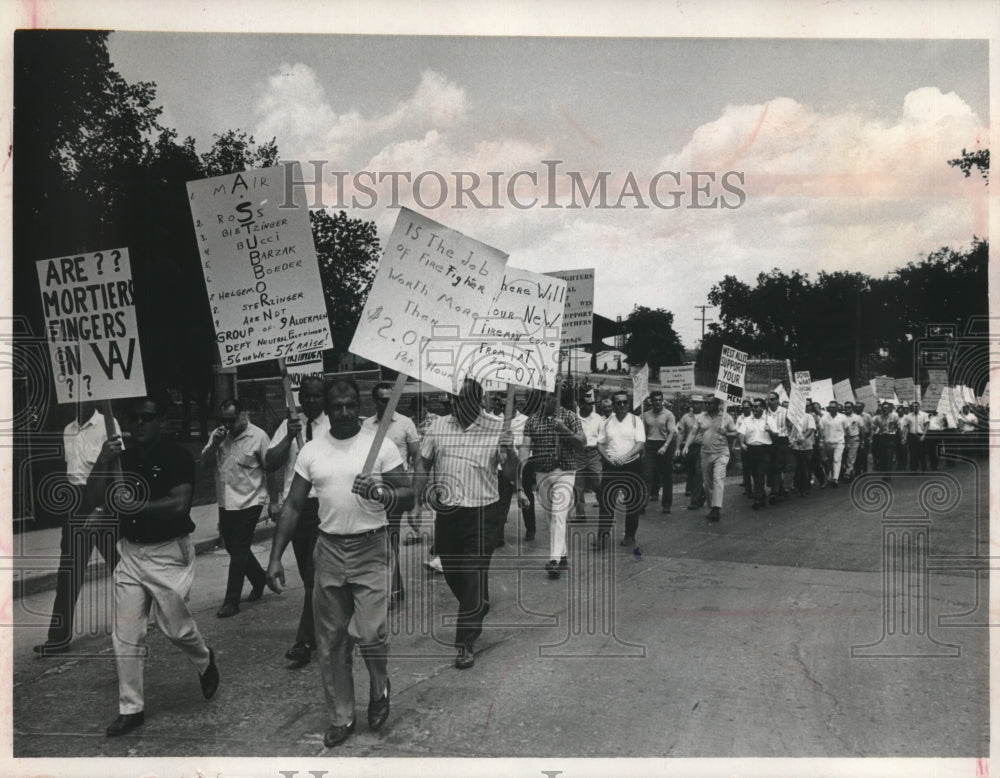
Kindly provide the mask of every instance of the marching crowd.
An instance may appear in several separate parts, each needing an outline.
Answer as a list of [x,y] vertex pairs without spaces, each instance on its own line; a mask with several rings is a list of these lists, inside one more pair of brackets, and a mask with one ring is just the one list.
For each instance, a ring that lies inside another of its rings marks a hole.
[[[457,604],[454,667],[465,670],[475,665],[475,644],[490,608],[489,571],[493,552],[505,544],[505,524],[515,499],[527,542],[534,541],[538,522],[549,525],[549,554],[543,573],[554,580],[569,568],[567,523],[586,521],[585,494],[591,490],[598,498],[593,551],[604,554],[611,541],[616,512],[625,516],[621,546],[635,550],[641,515],[657,503],[664,515],[673,510],[675,463],[683,466],[689,511],[708,507],[707,520],[719,522],[730,461],[742,463],[743,490],[756,510],[817,488],[833,488],[867,471],[936,469],[946,436],[978,434],[980,418],[966,405],[951,431],[944,415],[884,403],[873,416],[859,403],[812,404],[796,425],[777,393],[725,409],[717,397],[692,397],[675,417],[660,391],[651,392],[647,407],[634,411],[631,396],[621,389],[599,398],[594,388],[563,385],[555,392],[529,391],[520,409],[508,411],[503,392],[487,396],[478,382],[467,378],[443,415],[431,414],[422,395],[413,395],[409,416],[396,411],[385,421],[393,385],[380,382],[372,391],[376,415],[361,419],[361,390],[353,380],[308,377],[299,385],[299,408],[271,436],[251,422],[238,400],[225,400],[199,465],[215,477],[220,532],[231,561],[218,619],[238,616],[246,580],[250,582],[249,602],[286,585],[283,553],[290,543],[305,592],[294,640],[285,657],[301,667],[317,656],[330,722],[323,743],[332,748],[348,739],[356,727],[352,656],[357,645],[369,673],[368,727],[378,731],[389,717],[388,613],[406,602],[397,553],[404,520],[419,531],[425,513],[433,513],[433,544],[427,565],[441,572]],[[44,658],[69,650],[74,612],[89,555],[96,546],[114,572],[115,614],[113,633],[119,684],[119,713],[106,735],[121,736],[144,724],[143,661],[147,629],[153,624],[186,654],[198,672],[204,697],[212,698],[221,680],[214,656],[187,607],[195,565],[190,511],[198,466],[189,451],[164,436],[162,426],[170,402],[155,396],[133,401],[125,418],[127,441],[115,423],[111,439],[96,407],[83,403],[64,434],[68,481],[76,498],[72,516],[65,527],[49,638],[34,651]],[[277,525],[266,569],[253,555],[250,542],[265,505]],[[93,532],[93,516],[118,517],[110,533]],[[373,449],[379,424],[386,428],[385,440]]]

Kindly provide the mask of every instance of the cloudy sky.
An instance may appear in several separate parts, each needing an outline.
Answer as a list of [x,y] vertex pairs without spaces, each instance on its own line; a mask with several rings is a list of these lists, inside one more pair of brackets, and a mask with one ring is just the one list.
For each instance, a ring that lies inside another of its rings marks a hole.
[[[540,271],[596,267],[596,312],[626,316],[635,304],[671,309],[685,345],[694,346],[701,333],[694,305],[704,304],[712,284],[731,273],[747,281],[774,267],[811,272],[846,270],[882,275],[944,245],[960,247],[987,233],[986,191],[980,179],[965,179],[945,160],[988,144],[988,47],[985,41],[517,38],[122,33],[112,34],[109,48],[116,67],[127,79],[155,81],[165,124],[197,139],[200,151],[208,148],[213,133],[242,128],[262,140],[276,137],[282,159],[325,161],[324,203],[337,203],[336,171],[345,171],[343,194],[349,215],[374,220],[384,241],[395,222],[389,173],[397,173],[398,201],[509,253],[511,265]],[[481,208],[466,197],[458,209],[455,172],[476,174]],[[606,208],[585,205],[579,187],[592,188],[606,170]],[[350,187],[360,170],[384,175],[374,198]],[[432,206],[447,185],[447,198],[439,208],[423,208],[414,199],[414,179],[425,172],[416,195]]]

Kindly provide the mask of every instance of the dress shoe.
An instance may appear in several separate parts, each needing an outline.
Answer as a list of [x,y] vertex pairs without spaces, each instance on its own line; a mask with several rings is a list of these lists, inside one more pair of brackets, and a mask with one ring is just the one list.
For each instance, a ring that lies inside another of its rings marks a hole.
[[246,597],[247,602],[254,602],[261,599],[263,595],[265,586],[263,584],[259,587],[253,587],[251,593]]
[[756,511],[760,510],[763,504],[760,500],[756,501],[752,504],[752,509]]
[[144,724],[144,712],[142,711],[132,714],[121,714],[106,728],[106,736],[111,737],[122,736],[132,731],[138,727]]
[[210,700],[214,695],[219,685],[220,677],[214,658],[214,650],[209,649],[209,664],[204,673],[199,674],[201,689],[205,698]]
[[67,653],[70,649],[70,641],[58,643],[46,641],[46,643],[37,645],[33,647],[33,651],[42,658],[60,654]]
[[237,615],[240,611],[239,606],[231,603],[224,603],[217,613],[217,618],[228,618]]
[[622,540],[619,545],[623,547],[635,547],[636,543],[635,538],[631,536],[625,536]]
[[535,533],[533,532],[526,532],[525,536],[524,537],[524,541],[534,541],[535,539]]
[[547,573],[549,578],[555,580],[559,579],[560,575],[559,564],[557,560],[550,560],[545,566],[545,570]]
[[667,515],[671,514],[671,507],[666,506],[662,506],[661,509],[661,513],[665,515]]
[[329,727],[324,736],[324,747],[331,748],[338,746],[348,739],[348,737],[354,733],[356,724],[353,720],[350,724],[341,726],[333,725]]
[[387,678],[385,694],[381,699],[376,699],[370,700],[368,708],[368,721],[369,729],[376,731],[381,728],[389,716],[390,710],[390,684]]
[[707,517],[708,520],[714,522],[720,522],[720,512],[719,508],[713,507],[708,514]]
[[300,664],[305,664],[311,661],[312,648],[306,642],[296,642],[290,649],[285,652],[285,658],[290,661]]
[[559,561],[559,571],[568,571],[569,568],[568,559],[565,555]]
[[462,670],[472,668],[474,665],[474,653],[472,647],[467,646],[463,646],[459,648],[455,661],[455,668]]

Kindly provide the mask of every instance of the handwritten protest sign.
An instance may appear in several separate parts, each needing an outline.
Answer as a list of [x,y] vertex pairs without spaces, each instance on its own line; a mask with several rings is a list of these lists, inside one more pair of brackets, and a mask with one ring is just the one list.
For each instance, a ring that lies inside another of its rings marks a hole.
[[322,351],[315,351],[311,352],[303,352],[286,358],[286,368],[292,388],[296,389],[300,386],[303,379],[310,376],[317,376],[322,378],[324,374],[324,364]]
[[553,391],[559,367],[561,333],[567,282],[550,276],[508,266],[504,272],[497,295],[484,314],[475,320],[469,344],[461,344],[460,363],[466,373],[476,378],[486,389],[509,384]]
[[916,400],[913,378],[896,378],[894,381],[894,390],[899,402],[908,405]]
[[659,372],[660,384],[664,392],[683,393],[693,392],[695,383],[694,364],[679,366],[661,367]]
[[632,376],[633,388],[633,398],[632,405],[633,409],[641,409],[644,402],[649,395],[649,374],[648,365],[644,365],[635,372]]
[[779,383],[770,390],[777,395],[779,403],[782,403],[789,400],[789,396],[784,387],[783,383]]
[[741,402],[745,387],[745,376],[748,354],[723,344],[720,360],[718,376],[714,396],[728,402]]
[[810,396],[814,402],[819,402],[825,409],[829,403],[835,401],[832,379],[828,379],[815,380],[811,381]]
[[874,390],[870,384],[866,384],[856,389],[856,402],[864,404],[864,410],[874,414],[877,410],[878,404],[877,398]]
[[880,401],[891,401],[895,402],[896,397],[895,390],[895,381],[892,377],[886,376],[878,376],[870,381],[871,384],[877,396]]
[[586,269],[558,271],[546,274],[567,281],[567,286],[561,340],[563,348],[592,343],[594,284],[595,272],[593,268]]
[[955,388],[947,386],[943,386],[936,410],[937,413],[947,418],[949,427],[954,428],[957,426],[957,418],[961,410],[962,403]]
[[507,258],[506,254],[403,207],[400,212],[380,263],[350,347],[351,352],[427,383],[443,391],[456,392],[470,365],[460,359],[470,343],[479,343],[481,328],[478,320],[487,314],[502,282]]
[[84,400],[107,400],[145,395],[146,391],[135,310],[134,292],[128,250],[122,248],[71,256],[40,260],[37,265],[46,335],[59,404]]
[[280,166],[225,175],[187,183],[187,191],[222,364],[226,367],[331,348],[332,341],[306,204],[279,209],[284,171]]
[[833,391],[835,400],[842,404],[849,402],[853,403],[855,400],[855,394],[853,390],[849,378],[838,382],[833,385]]
[[789,403],[787,416],[793,425],[801,432],[803,428],[807,411],[806,404],[808,393],[811,387],[810,373],[806,371],[795,372],[789,399]]

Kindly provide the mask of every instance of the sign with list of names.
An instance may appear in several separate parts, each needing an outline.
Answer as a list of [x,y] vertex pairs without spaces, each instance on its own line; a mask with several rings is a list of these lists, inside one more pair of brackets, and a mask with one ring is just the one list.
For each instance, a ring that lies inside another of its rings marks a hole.
[[134,288],[127,247],[38,261],[37,267],[45,326],[58,403],[106,400],[144,396],[146,391],[135,309]]
[[809,371],[802,371],[794,373],[794,382],[792,383],[787,416],[793,425],[801,432],[803,428],[805,419],[807,396],[811,388],[811,379]]
[[234,173],[187,183],[187,190],[222,366],[232,366],[332,348],[332,340],[307,207],[303,205],[281,208],[284,169],[275,167]]
[[500,288],[508,255],[404,207],[400,211],[380,262],[350,347],[352,353],[427,383],[443,391],[456,392],[470,365],[461,359],[471,344],[478,342],[479,319],[487,314]]

